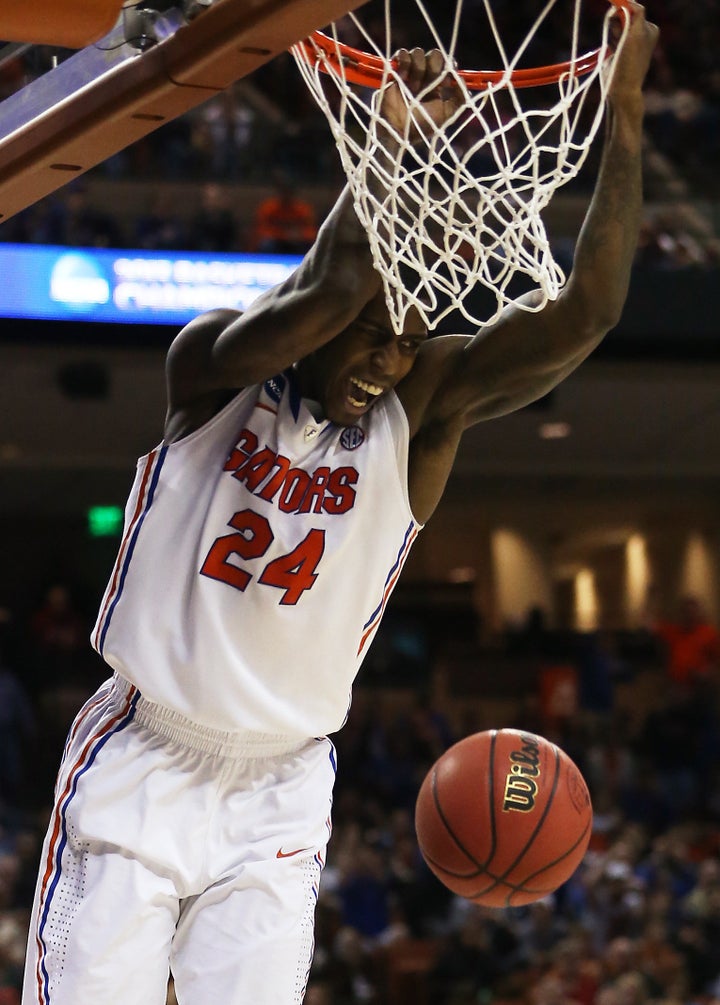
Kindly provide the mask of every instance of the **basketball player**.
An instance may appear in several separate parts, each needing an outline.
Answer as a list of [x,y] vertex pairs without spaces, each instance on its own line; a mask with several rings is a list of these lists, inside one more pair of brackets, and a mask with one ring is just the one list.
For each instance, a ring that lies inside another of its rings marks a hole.
[[[93,643],[114,674],[80,712],[67,741],[42,860],[29,946],[22,1005],[163,1005],[171,966],[179,1005],[290,1005],[303,999],[312,954],[314,909],[329,833],[335,754],[327,734],[340,729],[349,706],[350,689],[410,548],[441,497],[464,428],[511,411],[546,393],[578,365],[618,320],[626,294],[640,216],[641,89],[657,33],[634,4],[632,23],[612,84],[608,136],[598,182],[577,246],[574,270],[559,298],[537,314],[510,310],[487,332],[427,339],[422,322],[411,313],[400,336],[393,334],[366,240],[345,192],[297,272],[242,314],[215,310],[192,321],[173,342],[167,361],[168,410],[163,442],[140,461],[126,511],[125,533],[93,633]],[[438,78],[438,54],[416,50],[399,54],[403,76],[414,91]],[[407,112],[399,92],[390,85],[381,95],[383,116],[402,132]],[[426,111],[440,123],[454,109],[452,98],[436,90],[427,97]]]

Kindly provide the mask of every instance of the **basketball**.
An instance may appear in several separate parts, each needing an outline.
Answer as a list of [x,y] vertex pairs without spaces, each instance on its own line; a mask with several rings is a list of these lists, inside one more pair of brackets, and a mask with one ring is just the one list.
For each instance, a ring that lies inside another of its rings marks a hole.
[[424,779],[416,801],[415,824],[420,851],[431,871],[453,892],[482,905],[495,907],[522,906],[549,895],[570,877],[580,864],[589,842],[592,826],[592,805],[586,782],[572,759],[554,743],[537,735],[513,729],[499,729],[472,734],[452,746],[437,760]]

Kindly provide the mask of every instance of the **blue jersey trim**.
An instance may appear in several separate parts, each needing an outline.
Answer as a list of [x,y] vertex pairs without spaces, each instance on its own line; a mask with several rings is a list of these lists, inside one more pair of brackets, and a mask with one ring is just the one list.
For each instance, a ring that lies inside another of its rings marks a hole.
[[122,594],[124,585],[136,544],[145,518],[152,504],[159,477],[168,449],[168,444],[161,448],[156,466],[152,476],[145,507],[141,516],[137,523],[125,557],[116,595],[108,611],[99,642],[99,653],[103,655],[104,644],[113,614]]

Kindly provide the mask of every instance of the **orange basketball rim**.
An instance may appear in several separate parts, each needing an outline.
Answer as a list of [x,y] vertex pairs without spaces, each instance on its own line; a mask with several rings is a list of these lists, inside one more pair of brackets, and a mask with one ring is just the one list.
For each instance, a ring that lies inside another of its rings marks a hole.
[[[321,67],[325,72],[334,72],[351,83],[371,88],[379,88],[387,76],[387,64],[383,58],[333,39],[317,29],[305,40],[297,45],[296,49],[309,64],[313,65],[322,58]],[[533,68],[513,69],[509,71],[499,70],[459,70],[458,74],[468,89],[478,91],[504,82],[518,88],[537,86],[556,83],[562,78],[569,76],[583,76],[596,68],[602,49],[595,49],[571,60]],[[608,0],[609,5],[615,7],[624,19],[629,16],[628,0]],[[395,61],[390,61],[390,68],[395,70],[397,66]]]

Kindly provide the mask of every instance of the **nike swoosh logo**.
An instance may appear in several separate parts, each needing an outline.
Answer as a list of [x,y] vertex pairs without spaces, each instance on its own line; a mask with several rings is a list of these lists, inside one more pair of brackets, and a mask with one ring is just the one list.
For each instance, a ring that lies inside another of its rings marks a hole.
[[311,847],[305,847],[289,852],[284,852],[281,847],[277,852],[276,857],[280,859],[297,855],[303,852],[311,850]]

